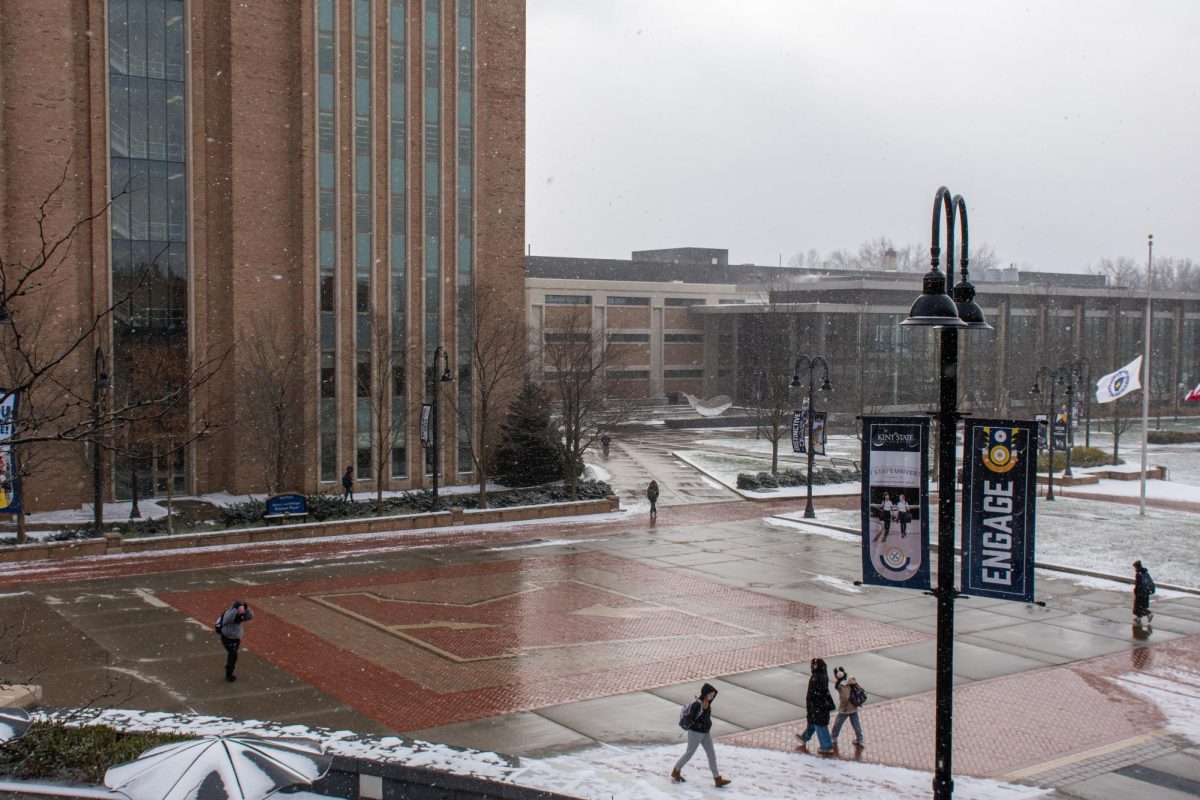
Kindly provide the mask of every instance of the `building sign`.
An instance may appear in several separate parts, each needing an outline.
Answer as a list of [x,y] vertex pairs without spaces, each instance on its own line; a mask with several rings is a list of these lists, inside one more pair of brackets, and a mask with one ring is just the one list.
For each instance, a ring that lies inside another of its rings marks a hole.
[[[792,421],[792,446],[795,453],[806,453],[806,440],[808,429],[808,410],[794,411]],[[814,455],[825,455],[827,412],[814,412],[812,424]]]
[[0,514],[18,514],[22,511],[17,467],[13,447],[9,442],[14,434],[17,405],[17,395],[16,391],[6,394],[0,389],[0,397],[4,397],[0,404]]
[[930,588],[929,549],[928,447],[930,418],[863,417],[862,453],[863,477],[861,503],[862,554],[863,582],[867,584],[918,589]]
[[421,444],[426,447],[430,446],[430,420],[432,409],[432,404],[422,404],[420,418],[420,423],[419,432]]
[[305,495],[290,493],[271,496],[266,501],[266,516],[303,516],[308,514]]
[[1034,544],[1037,453],[1035,447],[1036,421],[969,420],[965,423],[962,516],[962,589],[966,594],[1027,602],[1034,601]]

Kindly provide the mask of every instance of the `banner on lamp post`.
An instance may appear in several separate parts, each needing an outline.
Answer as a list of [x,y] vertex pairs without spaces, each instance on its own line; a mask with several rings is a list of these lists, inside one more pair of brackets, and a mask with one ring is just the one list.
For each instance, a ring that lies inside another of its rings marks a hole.
[[420,417],[419,430],[420,441],[422,445],[427,447],[431,444],[430,425],[430,421],[432,409],[432,404],[426,403],[422,404]]
[[965,423],[962,516],[962,591],[971,595],[1027,602],[1034,600],[1034,550],[1037,453],[1036,448],[1036,421],[967,419]]
[[792,447],[794,453],[802,453],[806,452],[807,417],[807,411],[798,410],[793,412],[791,431]]
[[18,514],[22,512],[19,479],[14,450],[10,442],[14,432],[17,415],[17,392],[9,392],[6,397],[1,389],[0,394],[4,398],[0,403],[0,514]]
[[1055,416],[1052,428],[1052,433],[1054,441],[1054,448],[1061,452],[1066,452],[1068,444],[1068,414],[1064,411],[1059,411]]
[[863,417],[861,518],[863,583],[903,588],[926,589],[930,588],[928,456],[930,421],[928,417]]
[[1038,414],[1034,417],[1037,423],[1037,447],[1040,449],[1047,449],[1049,444],[1047,429],[1048,422],[1046,414]]
[[[793,453],[807,453],[806,445],[808,430],[808,410],[793,411],[791,432],[792,436]],[[812,420],[812,437],[813,453],[817,455],[825,455],[827,412],[814,412]]]

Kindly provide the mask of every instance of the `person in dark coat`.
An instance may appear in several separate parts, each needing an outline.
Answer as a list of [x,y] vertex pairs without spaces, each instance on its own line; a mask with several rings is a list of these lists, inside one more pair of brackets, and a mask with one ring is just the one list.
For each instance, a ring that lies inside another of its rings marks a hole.
[[1146,625],[1152,621],[1153,615],[1150,609],[1150,597],[1155,591],[1155,585],[1147,569],[1143,566],[1141,561],[1137,560],[1133,564],[1135,574],[1134,579],[1134,597],[1133,614],[1138,625],[1142,625],[1142,617],[1146,617]]
[[795,734],[801,743],[799,748],[806,752],[809,739],[816,733],[819,744],[818,754],[826,755],[834,753],[829,728],[831,713],[836,707],[829,689],[829,679],[827,666],[823,659],[815,658],[810,663],[810,677],[805,701],[807,721],[807,725],[803,733]]
[[690,705],[686,713],[688,744],[684,753],[676,763],[671,774],[673,781],[678,783],[685,782],[680,771],[689,761],[699,746],[703,746],[715,784],[719,788],[732,782],[721,777],[717,764],[711,733],[711,705],[717,694],[717,689],[705,682],[698,698]]
[[651,480],[647,490],[647,497],[650,503],[650,515],[651,519],[656,519],[657,510],[656,509],[656,503],[659,496],[659,488],[656,480]]
[[342,477],[341,482],[344,490],[343,501],[353,501],[352,491],[353,487],[353,465],[348,465]]
[[224,611],[218,619],[216,627],[221,639],[221,643],[228,653],[225,668],[226,680],[230,682],[237,681],[234,672],[238,658],[238,653],[244,632],[243,623],[253,619],[253,612],[247,604],[239,600],[234,600],[230,608]]

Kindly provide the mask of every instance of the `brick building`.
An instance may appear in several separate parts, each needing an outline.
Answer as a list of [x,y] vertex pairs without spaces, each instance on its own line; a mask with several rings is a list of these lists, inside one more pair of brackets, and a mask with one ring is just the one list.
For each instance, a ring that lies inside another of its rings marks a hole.
[[[95,344],[109,355],[113,395],[137,391],[138,371],[151,361],[170,372],[228,351],[220,373],[190,396],[185,431],[205,414],[213,432],[174,452],[157,444],[117,451],[103,478],[106,495],[161,493],[171,473],[178,492],[262,490],[264,469],[245,447],[260,412],[244,403],[255,377],[246,340],[270,333],[277,347],[304,345],[299,395],[303,424],[287,481],[290,488],[335,487],[346,464],[354,464],[362,487],[408,488],[427,484],[427,458],[416,437],[433,349],[445,345],[456,381],[442,399],[464,413],[441,415],[443,482],[471,469],[460,420],[471,420],[472,390],[463,326],[464,299],[473,283],[519,294],[523,278],[524,196],[524,1],[503,0],[0,0],[0,254],[11,264],[37,252],[36,205],[65,174],[48,223],[56,231],[101,210],[78,233],[53,287],[55,329],[80,329],[117,303],[71,366],[90,379]],[[76,445],[53,448],[55,466],[29,478],[25,491],[34,509],[76,506],[91,499],[89,452]],[[394,429],[380,476],[369,385],[386,385],[385,424]]]
[[[937,402],[937,338],[933,329],[900,326],[921,288],[921,275],[890,270],[864,271],[780,268],[747,264],[730,266],[726,249],[679,248],[633,253],[630,260],[527,256],[526,311],[533,339],[551,340],[566,309],[590,308],[594,333],[624,344],[622,357],[607,370],[606,392],[611,397],[651,400],[676,399],[684,392],[706,398],[723,394],[750,406],[764,374],[789,374],[795,357],[803,353],[827,357],[835,392],[820,402],[834,411],[853,414],[930,407]],[[963,408],[976,413],[1024,414],[1032,408],[1028,393],[1038,369],[1086,357],[1093,379],[1131,361],[1143,348],[1145,293],[1110,285],[1104,276],[1024,271],[1011,268],[972,271],[979,301],[995,331],[963,333],[960,337],[960,389]],[[1200,379],[1200,296],[1158,290],[1154,295],[1150,386],[1152,401],[1161,407],[1178,408],[1180,385],[1190,388]]]

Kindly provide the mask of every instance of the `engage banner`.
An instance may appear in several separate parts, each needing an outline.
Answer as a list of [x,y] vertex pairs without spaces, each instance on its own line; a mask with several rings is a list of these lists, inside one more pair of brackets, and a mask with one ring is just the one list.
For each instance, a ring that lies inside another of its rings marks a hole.
[[861,518],[863,583],[903,588],[926,589],[930,588],[929,545],[928,447],[930,426],[929,417],[863,417]]
[[1037,421],[967,419],[965,423],[962,516],[962,591],[970,595],[1028,602],[1034,600],[1034,549],[1037,452]]

